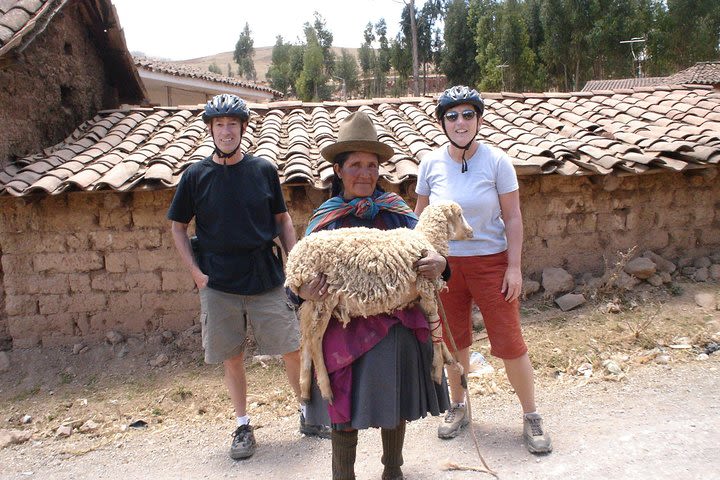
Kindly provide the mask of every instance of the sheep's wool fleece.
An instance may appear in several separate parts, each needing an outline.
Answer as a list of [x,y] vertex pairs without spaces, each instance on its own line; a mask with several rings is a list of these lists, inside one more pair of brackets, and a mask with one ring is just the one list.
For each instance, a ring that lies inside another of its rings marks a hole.
[[370,316],[404,307],[396,304],[398,298],[407,298],[410,304],[416,297],[416,271],[407,267],[421,258],[426,251],[435,250],[422,232],[405,228],[386,231],[361,227],[316,232],[304,238],[293,248],[286,267],[286,284],[296,294],[301,285],[308,283],[321,272],[327,276],[328,292],[333,298],[338,293],[348,305],[351,315]]

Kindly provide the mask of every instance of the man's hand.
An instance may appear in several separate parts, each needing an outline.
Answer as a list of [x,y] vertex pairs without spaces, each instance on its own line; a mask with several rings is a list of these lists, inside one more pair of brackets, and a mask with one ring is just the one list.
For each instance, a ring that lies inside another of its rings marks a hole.
[[198,289],[201,290],[207,286],[209,278],[208,275],[206,275],[199,269],[196,268],[191,270],[193,279]]

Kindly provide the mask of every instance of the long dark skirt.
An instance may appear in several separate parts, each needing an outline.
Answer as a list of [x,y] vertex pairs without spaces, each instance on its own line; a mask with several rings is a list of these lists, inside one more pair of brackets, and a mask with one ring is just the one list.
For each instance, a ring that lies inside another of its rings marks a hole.
[[[386,337],[352,364],[352,381],[351,422],[341,424],[331,424],[336,429],[365,429],[369,427],[395,428],[402,420],[410,421],[426,417],[428,413],[435,416],[447,410],[449,406],[448,388],[444,374],[441,385],[435,384],[431,377],[432,363],[432,342],[420,343],[412,331],[398,323],[391,328]],[[331,425],[326,403],[322,398],[313,375],[312,398],[307,407],[306,418],[307,424],[324,425]]]

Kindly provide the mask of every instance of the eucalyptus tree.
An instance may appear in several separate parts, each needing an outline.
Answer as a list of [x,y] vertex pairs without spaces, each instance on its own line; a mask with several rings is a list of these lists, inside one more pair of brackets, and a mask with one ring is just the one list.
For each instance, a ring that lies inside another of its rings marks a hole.
[[243,30],[236,44],[233,57],[238,66],[238,74],[247,79],[254,81],[256,80],[256,73],[253,59],[254,53],[254,42],[251,36],[250,25],[246,22]]
[[452,0],[448,6],[444,27],[444,37],[445,45],[441,67],[450,84],[460,84],[475,85],[478,78],[479,70],[475,58],[474,28],[471,28],[468,22],[469,6],[466,0]]

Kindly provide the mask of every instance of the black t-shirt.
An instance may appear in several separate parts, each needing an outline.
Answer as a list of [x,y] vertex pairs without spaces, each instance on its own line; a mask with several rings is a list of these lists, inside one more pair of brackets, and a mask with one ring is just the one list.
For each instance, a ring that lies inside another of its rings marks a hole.
[[188,167],[179,183],[167,215],[170,220],[186,224],[195,218],[197,238],[200,249],[199,266],[209,277],[208,287],[226,292],[247,295],[260,293],[283,283],[284,277],[281,263],[270,247],[274,238],[279,235],[274,215],[287,211],[276,168],[268,160],[247,154],[239,163],[232,165],[217,164],[209,157]]

